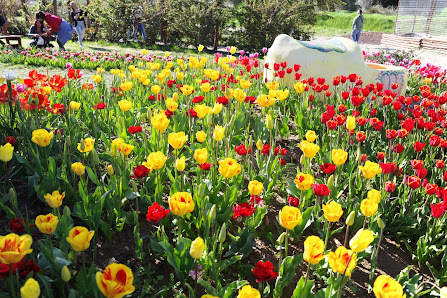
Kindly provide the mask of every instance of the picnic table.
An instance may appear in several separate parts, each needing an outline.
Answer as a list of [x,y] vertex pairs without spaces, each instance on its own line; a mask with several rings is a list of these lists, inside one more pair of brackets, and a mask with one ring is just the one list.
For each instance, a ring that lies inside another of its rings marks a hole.
[[[22,47],[21,40],[21,38],[24,36],[18,35],[7,35],[3,36],[0,36],[0,45],[4,45],[5,43],[2,41],[3,39],[6,40],[6,43],[11,46],[14,47]],[[12,40],[16,41],[16,43],[12,44],[9,42]]]

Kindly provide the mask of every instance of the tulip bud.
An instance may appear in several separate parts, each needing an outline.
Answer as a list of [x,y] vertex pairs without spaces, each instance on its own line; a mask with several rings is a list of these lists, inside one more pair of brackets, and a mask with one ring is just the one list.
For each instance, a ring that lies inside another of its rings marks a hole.
[[331,187],[333,185],[334,181],[334,175],[331,175],[328,180],[327,185],[329,187]]
[[67,282],[71,279],[71,275],[70,270],[66,267],[68,266],[63,266],[61,272],[61,276],[64,281]]
[[346,225],[348,226],[352,226],[354,223],[355,219],[355,215],[356,215],[355,211],[351,211],[351,212],[348,216],[346,220]]
[[137,194],[138,190],[137,186],[134,180],[132,180],[132,187],[135,194]]
[[100,161],[97,153],[96,150],[92,150],[91,153],[92,151],[92,156],[95,163],[98,164],[100,163]]
[[67,206],[65,206],[63,210],[63,215],[67,217],[70,217],[71,216],[71,212],[69,207]]
[[360,162],[361,162],[362,156],[360,149],[361,148],[358,148],[357,153],[357,161]]
[[269,113],[267,116],[266,114],[266,125],[267,129],[272,130],[274,125],[272,117]]
[[283,244],[284,242],[286,233],[284,232],[277,238],[277,242],[280,244]]
[[203,182],[198,188],[198,197],[199,199],[203,199],[204,198],[205,186],[206,186]]
[[107,168],[107,172],[109,176],[112,176],[114,174],[114,170],[112,165],[109,165]]
[[213,206],[211,208],[208,216],[209,216],[210,221],[213,221],[216,217],[216,206],[214,203]]
[[80,145],[81,151],[85,151],[85,145],[83,137],[80,142]]
[[224,222],[221,228],[219,235],[219,242],[221,243],[225,242],[226,238],[226,223]]
[[32,131],[36,130],[36,127],[35,120],[33,117],[31,120],[30,127],[30,131]]
[[150,109],[148,109],[147,114],[147,118],[149,122],[151,121],[152,117],[152,110]]
[[17,198],[17,194],[14,188],[10,188],[9,191],[8,196],[9,200],[14,207],[16,211],[17,210],[18,210]]
[[379,228],[382,230],[385,228],[385,223],[380,219],[382,218],[378,218],[377,220]]

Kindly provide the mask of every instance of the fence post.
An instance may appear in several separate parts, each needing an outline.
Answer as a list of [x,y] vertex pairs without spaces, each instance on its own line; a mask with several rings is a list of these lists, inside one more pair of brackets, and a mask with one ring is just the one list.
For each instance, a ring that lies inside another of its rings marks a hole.
[[427,23],[426,28],[426,32],[425,32],[427,36],[429,33],[429,31],[431,23],[433,16],[435,6],[436,2],[436,0],[433,0],[433,2],[430,14],[427,20],[428,25]]

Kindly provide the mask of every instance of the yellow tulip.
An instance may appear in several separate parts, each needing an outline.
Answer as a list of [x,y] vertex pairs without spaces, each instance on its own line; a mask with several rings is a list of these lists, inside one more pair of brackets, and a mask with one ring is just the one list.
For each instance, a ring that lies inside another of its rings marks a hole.
[[204,48],[205,47],[201,44],[199,44],[198,49],[199,52],[202,52]]
[[4,144],[6,145],[0,146],[0,160],[4,162],[8,162],[12,159],[13,155],[14,147],[9,143]]
[[188,213],[193,211],[195,205],[191,195],[187,192],[178,192],[173,194],[173,195],[169,197],[169,203],[170,209],[173,214],[178,216],[182,216]]
[[121,110],[121,111],[125,112],[132,108],[132,103],[130,101],[126,100],[122,100],[118,102],[119,106]]
[[168,136],[168,143],[175,149],[181,149],[187,141],[188,137],[184,132],[179,132],[177,133],[170,133]]
[[355,117],[351,116],[347,116],[346,123],[346,128],[349,130],[354,130],[355,128],[356,121]]
[[37,298],[40,296],[41,292],[39,283],[33,278],[31,276],[20,289],[21,298]]
[[266,115],[266,128],[270,130],[272,130],[274,126],[274,123],[271,115],[270,113]]
[[73,171],[76,175],[80,176],[84,175],[85,171],[85,167],[82,163],[78,162],[71,164],[71,166]]
[[152,86],[151,87],[151,92],[156,95],[161,91],[161,87],[158,85],[154,85]]
[[[91,138],[85,138],[83,142],[84,143],[82,147],[82,144],[80,143],[79,142],[77,148],[80,152],[84,152],[84,153],[92,151],[94,147],[94,144],[95,140]],[[85,148],[82,148],[83,146]],[[82,142],[82,140],[80,141]]]
[[[336,249],[336,252],[329,252],[329,265],[333,271],[342,274],[346,272],[346,276],[351,277],[351,271],[356,267],[357,263],[357,258],[355,252],[348,250],[345,247],[341,246]],[[347,263],[350,259],[349,264]]]
[[378,174],[382,172],[382,170],[379,165],[379,164],[367,160],[364,166],[359,166],[359,168],[362,172],[364,177],[368,179],[372,179]]
[[59,222],[58,217],[50,213],[51,214],[44,215],[40,215],[36,217],[35,224],[41,233],[46,234],[51,234],[56,230],[58,222]]
[[304,92],[305,88],[304,84],[300,82],[296,82],[298,83],[294,84],[294,88],[296,92],[300,94]]
[[147,161],[150,167],[148,168],[157,170],[162,168],[164,165],[167,159],[167,157],[160,151],[156,151],[158,152],[154,152],[150,153],[148,157],[147,156]]
[[96,282],[98,287],[104,296],[110,298],[120,298],[130,294],[134,292],[135,288],[133,285],[133,281],[134,279],[132,271],[125,265],[116,263],[112,263],[105,268],[103,273],[99,272],[96,273]]
[[217,115],[222,109],[223,107],[223,105],[219,103],[216,103],[213,108],[213,114]]
[[263,149],[263,145],[262,140],[258,140],[256,144],[256,146],[258,150],[262,150]]
[[256,180],[253,180],[249,182],[248,189],[251,195],[260,195],[263,189],[263,184],[260,182]]
[[194,107],[194,111],[196,111],[198,118],[202,119],[203,118],[207,115],[210,109],[206,104],[201,104],[203,105],[197,105]]
[[272,82],[268,82],[267,81],[266,86],[269,90],[274,90],[278,89],[279,85],[280,84],[276,81],[270,81]]
[[37,129],[32,132],[32,136],[31,140],[35,143],[41,147],[45,147],[49,145],[53,136],[53,132],[49,132],[45,129]]
[[196,133],[196,137],[198,141],[198,142],[202,143],[203,142],[206,140],[206,133],[203,131],[199,131]]
[[374,241],[374,236],[373,232],[369,230],[365,230],[362,228],[352,237],[349,243],[350,247],[353,251],[357,253],[362,252]]
[[194,259],[198,259],[201,258],[204,252],[206,247],[204,241],[201,237],[197,237],[194,241],[192,241],[190,250],[190,254]]
[[87,228],[80,226],[76,226],[69,231],[69,233],[68,237],[66,237],[67,242],[68,242],[74,251],[78,252],[83,251],[89,248],[91,239],[94,235],[94,231],[89,232]]
[[108,165],[107,170],[108,175],[111,176],[114,174],[114,170],[112,165]]
[[237,49],[236,47],[232,46],[231,45],[230,52],[231,54],[235,54],[235,53]]
[[151,123],[153,127],[159,131],[160,133],[164,133],[168,126],[170,122],[170,121],[164,113],[160,113],[155,115],[151,118]]
[[165,102],[166,106],[169,111],[174,112],[176,111],[178,107],[178,103],[171,98],[168,98]]
[[61,195],[58,190],[54,190],[52,194],[48,193],[44,196],[45,199],[48,205],[52,208],[56,208],[60,207],[65,196],[65,192],[64,191]]
[[306,141],[302,141],[298,145],[302,152],[304,153],[305,157],[312,159],[318,152],[320,149],[321,148],[317,145],[313,143]]
[[241,172],[241,165],[234,159],[230,158],[226,158],[223,160],[221,160],[217,163],[219,163],[219,173],[223,176],[228,179],[233,177]]
[[70,104],[70,109],[74,110],[78,110],[79,109],[81,105],[80,103],[75,101],[71,101]]
[[180,158],[176,160],[175,165],[176,169],[181,172],[182,171],[184,170],[186,165],[185,166],[186,158],[187,157],[184,156],[180,157]]
[[381,197],[381,192],[375,189],[370,189],[367,194],[367,198],[376,203],[380,203]]
[[310,174],[298,173],[295,178],[294,181],[298,188],[298,189],[302,190],[306,190],[310,189],[315,182],[314,177],[311,175]]
[[210,91],[212,86],[210,86],[212,85],[208,82],[201,84],[200,88],[203,92],[207,92],[206,93]]
[[101,82],[101,78],[102,79],[100,75],[92,75],[92,77],[95,83],[97,83]]
[[[376,297],[381,298],[405,298],[407,294],[404,294],[402,286],[398,282],[392,278],[388,276],[384,275],[379,275],[376,279],[373,286],[373,291]],[[446,295],[446,288],[442,288],[440,297],[443,298],[443,294]]]
[[324,214],[326,220],[330,222],[337,222],[343,214],[342,206],[339,204],[333,201],[331,201],[328,205],[323,204],[322,207]]
[[288,97],[289,93],[290,92],[286,89],[284,90],[277,90],[276,93],[276,97],[279,101],[283,101]]
[[248,89],[252,84],[252,82],[248,80],[241,79],[239,82],[239,83],[241,87],[241,88],[246,89]]
[[259,291],[249,285],[244,285],[239,291],[237,298],[261,298],[261,295]]
[[246,98],[246,94],[243,90],[239,89],[235,89],[234,91],[234,95],[235,99],[239,102],[244,102],[245,98]]
[[183,85],[180,89],[184,95],[188,96],[189,95],[193,93],[194,92],[194,88],[191,86],[187,85]]
[[304,244],[304,249],[303,260],[313,265],[317,264],[325,257],[324,252],[325,249],[323,240],[322,240],[317,236],[308,236],[305,241]]
[[280,210],[279,217],[280,225],[285,228],[289,230],[293,229],[300,223],[302,219],[302,215],[299,209],[300,208],[289,206],[284,206],[281,211]]
[[276,99],[273,97],[266,95],[265,96],[264,94],[257,97],[256,102],[259,106],[263,108],[263,107],[267,107],[271,106],[275,103]]
[[223,139],[225,132],[225,127],[224,127],[217,125],[216,125],[214,129],[214,131],[213,136],[216,141],[221,141]]
[[315,140],[318,136],[319,135],[316,135],[315,131],[311,130],[308,130],[305,135],[307,141],[310,142],[314,142]]
[[374,201],[369,199],[365,199],[361,201],[360,209],[362,213],[365,217],[369,217],[373,215],[377,212],[378,208],[378,204]]
[[349,154],[345,151],[341,149],[333,149],[331,153],[332,159],[332,160],[336,166],[337,164],[337,166],[345,163],[347,159],[348,155]]
[[134,148],[134,146],[130,144],[122,143],[121,143],[118,148],[118,149],[124,156],[128,156],[132,151]]
[[32,243],[32,237],[26,234],[21,236],[11,233],[5,236],[0,236],[0,262],[7,265],[20,262],[25,256],[33,251],[30,247],[31,247]]

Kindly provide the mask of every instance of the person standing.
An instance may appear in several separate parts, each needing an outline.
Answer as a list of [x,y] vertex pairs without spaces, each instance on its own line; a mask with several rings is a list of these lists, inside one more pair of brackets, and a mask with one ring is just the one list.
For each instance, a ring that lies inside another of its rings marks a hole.
[[53,15],[49,13],[40,11],[41,12],[36,13],[36,20],[41,21],[45,21],[49,26],[49,35],[52,31],[58,35],[56,40],[59,46],[60,50],[65,50],[64,46],[67,41],[71,39],[73,34],[75,31],[72,26],[72,25],[67,22],[61,18],[57,16]]
[[358,43],[359,41],[360,35],[362,31],[364,22],[364,18],[362,12],[362,10],[358,10],[356,18],[353,21],[352,26],[352,30],[351,37],[353,41]]
[[76,31],[78,35],[78,41],[80,46],[83,47],[83,38],[85,34],[85,21],[84,17],[87,16],[88,11],[84,12],[83,10],[78,8],[76,2],[71,2],[71,6],[72,10],[71,14],[71,18],[73,22]]
[[142,21],[142,11],[141,7],[139,7],[135,9],[134,14],[134,24],[133,31],[132,35],[134,40],[136,40],[136,35],[138,30],[141,30],[142,35],[144,40],[146,40],[146,35],[144,25]]

